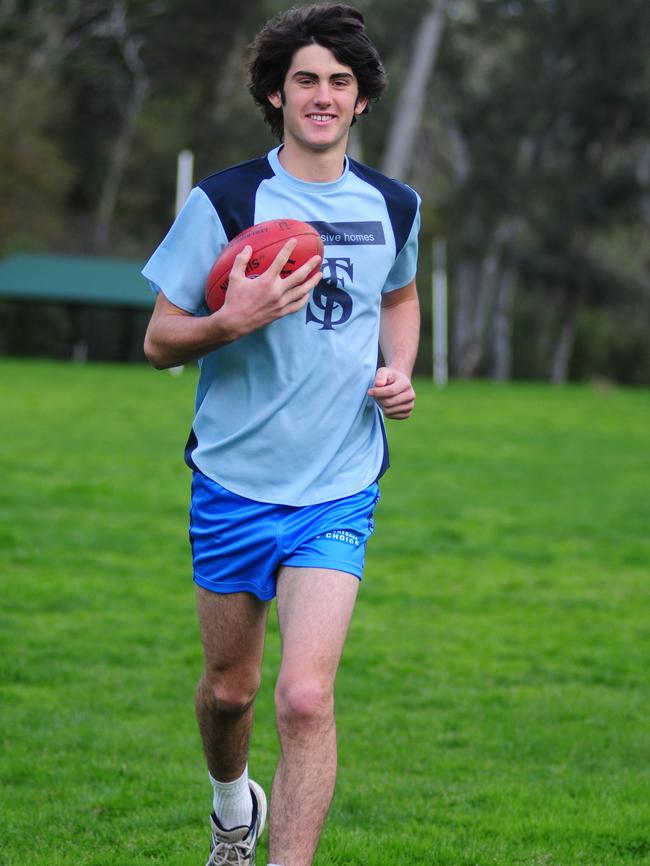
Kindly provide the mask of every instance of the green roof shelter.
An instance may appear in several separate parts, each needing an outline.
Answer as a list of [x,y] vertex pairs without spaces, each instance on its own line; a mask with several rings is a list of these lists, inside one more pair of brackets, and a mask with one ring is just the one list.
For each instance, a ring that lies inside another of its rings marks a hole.
[[89,354],[96,354],[94,347],[100,343],[108,344],[110,336],[114,336],[112,349],[101,348],[104,355],[119,360],[144,359],[141,350],[143,332],[156,297],[141,274],[142,262],[56,254],[17,253],[0,260],[0,301],[29,303],[30,315],[35,315],[35,305],[59,305],[67,311],[66,347],[61,353],[83,361]]
[[114,306],[151,309],[154,302],[154,294],[140,272],[144,263],[100,258],[47,254],[13,254],[0,262],[0,297],[22,300],[37,300],[88,305]]

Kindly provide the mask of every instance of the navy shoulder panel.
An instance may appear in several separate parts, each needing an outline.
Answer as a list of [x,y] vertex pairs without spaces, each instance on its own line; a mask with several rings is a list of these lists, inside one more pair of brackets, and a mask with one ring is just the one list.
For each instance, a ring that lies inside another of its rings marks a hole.
[[202,180],[198,186],[208,197],[218,213],[229,241],[254,223],[255,203],[257,189],[264,180],[275,176],[267,158],[262,157],[241,163],[216,173]]
[[405,245],[411,231],[417,211],[418,202],[416,194],[410,187],[396,180],[388,178],[380,172],[365,165],[348,158],[349,160],[350,171],[364,181],[377,189],[385,199],[388,211],[396,241],[396,255],[400,252]]

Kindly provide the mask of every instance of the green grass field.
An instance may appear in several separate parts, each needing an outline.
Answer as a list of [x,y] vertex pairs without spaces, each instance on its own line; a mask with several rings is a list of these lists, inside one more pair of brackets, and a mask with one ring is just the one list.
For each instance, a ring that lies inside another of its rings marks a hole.
[[[421,381],[417,413],[410,422],[389,424],[393,467],[385,478],[362,591],[338,680],[340,770],[336,796],[316,860],[317,866],[624,866],[650,863],[650,392],[536,385],[454,384],[443,392]],[[1,360],[0,365],[0,570],[3,578],[0,629],[0,865],[5,866],[195,866],[206,861],[210,795],[193,714],[193,695],[200,664],[186,528],[189,473],[182,464],[182,448],[192,417],[194,372],[176,378],[138,366],[86,366]],[[278,750],[272,719],[272,692],[280,654],[275,622],[270,627],[250,770],[263,785],[269,786]],[[266,865],[264,842],[257,866]]]

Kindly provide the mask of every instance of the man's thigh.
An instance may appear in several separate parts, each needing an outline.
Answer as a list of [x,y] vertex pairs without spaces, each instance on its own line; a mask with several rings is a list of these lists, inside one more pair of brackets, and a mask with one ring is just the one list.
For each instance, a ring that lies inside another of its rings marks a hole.
[[238,671],[241,676],[259,671],[263,654],[265,630],[268,614],[268,603],[247,592],[221,594],[209,591],[197,585],[196,590],[198,619],[205,658],[206,672],[215,674]]
[[277,608],[282,644],[282,679],[306,676],[316,676],[324,684],[334,680],[347,634],[358,591],[359,581],[357,577],[349,573],[326,568],[285,567],[279,571],[277,586]]

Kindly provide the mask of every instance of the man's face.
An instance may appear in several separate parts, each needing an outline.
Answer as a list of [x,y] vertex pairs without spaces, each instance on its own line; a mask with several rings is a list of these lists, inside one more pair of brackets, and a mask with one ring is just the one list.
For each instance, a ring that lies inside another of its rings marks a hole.
[[291,141],[304,149],[315,151],[324,151],[346,145],[350,126],[355,114],[361,114],[367,105],[367,99],[359,99],[357,80],[351,68],[339,62],[330,50],[314,43],[299,49],[294,55],[284,83],[284,95],[279,91],[269,95],[269,100],[273,106],[283,110],[285,143]]

